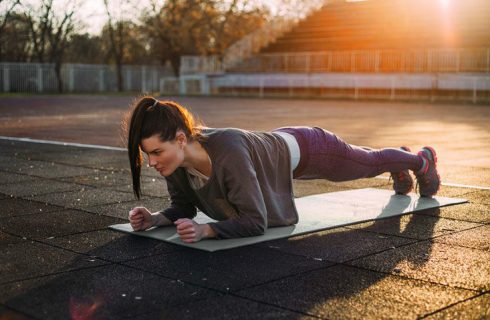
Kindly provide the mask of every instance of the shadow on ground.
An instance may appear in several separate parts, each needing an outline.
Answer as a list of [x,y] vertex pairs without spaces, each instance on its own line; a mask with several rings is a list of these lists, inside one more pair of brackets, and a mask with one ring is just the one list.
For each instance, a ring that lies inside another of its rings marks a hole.
[[[419,296],[415,304],[422,302],[420,294],[439,292],[442,296],[431,298],[432,302],[440,305],[447,295],[446,288],[391,276],[400,272],[396,267],[404,260],[418,268],[426,263],[431,252],[432,242],[411,239],[414,232],[425,238],[431,238],[436,220],[427,225],[422,215],[413,215],[402,231],[399,217],[375,222],[367,228],[326,232],[297,239],[275,241],[246,248],[210,253],[150,241],[152,246],[143,245],[149,241],[138,237],[124,235],[85,252],[70,263],[50,275],[4,284],[2,291],[10,297],[4,304],[35,317],[90,319],[122,317],[135,318],[141,317],[169,319],[196,318],[215,318],[218,311],[220,318],[245,318],[250,307],[259,318],[282,316],[299,319],[307,316],[355,318],[369,315],[374,317],[381,310],[394,307],[397,299],[404,299],[403,287],[407,285]],[[373,240],[365,239],[363,243],[351,243],[364,240],[358,238],[360,233],[376,237],[381,242],[368,249],[369,254],[382,252],[415,242],[419,242],[418,255],[386,260],[383,266],[385,272],[380,273],[352,266],[348,263],[362,258],[362,253],[352,256],[351,246],[364,247],[364,253]],[[369,297],[375,303],[347,311],[341,307],[342,302],[360,301]],[[429,310],[407,310],[396,308],[390,310],[400,316]],[[324,246],[322,254],[332,260],[314,257],[319,253],[306,247]],[[99,266],[79,269],[88,259],[101,261]],[[379,234],[377,229],[380,222],[383,226],[385,235]],[[60,247],[70,248],[70,243],[62,240]],[[294,244],[300,241],[303,250],[298,251]],[[164,254],[151,246],[165,247]],[[80,252],[75,243],[71,250]],[[429,214],[439,215],[437,208]],[[142,254],[147,257],[128,258]],[[430,287],[429,293],[424,288]]]

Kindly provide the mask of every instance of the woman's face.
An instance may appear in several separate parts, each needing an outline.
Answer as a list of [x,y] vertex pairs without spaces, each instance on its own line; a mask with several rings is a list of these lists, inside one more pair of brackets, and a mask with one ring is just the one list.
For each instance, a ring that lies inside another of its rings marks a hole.
[[147,154],[149,166],[154,168],[163,176],[168,176],[174,172],[184,161],[184,151],[185,139],[181,139],[182,137],[178,135],[175,140],[162,142],[160,139],[159,135],[154,135],[149,138],[143,139],[141,142],[142,151]]

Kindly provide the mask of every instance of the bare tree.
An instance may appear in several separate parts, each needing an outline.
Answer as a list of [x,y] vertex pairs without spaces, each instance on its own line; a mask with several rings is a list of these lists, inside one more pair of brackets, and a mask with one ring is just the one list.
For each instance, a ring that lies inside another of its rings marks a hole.
[[212,22],[213,24],[212,32],[213,36],[212,41],[213,45],[211,49],[211,53],[222,57],[226,49],[235,42],[246,35],[263,26],[269,14],[265,8],[261,7],[254,7],[250,1],[246,0],[234,0],[227,3],[221,3],[220,16]]
[[14,11],[10,16],[1,34],[0,55],[0,61],[13,62],[25,62],[30,61],[32,51],[32,47],[29,34],[29,26],[24,15]]
[[[108,20],[104,28],[108,33],[109,36],[110,50],[111,55],[116,65],[118,91],[123,91],[123,78],[122,67],[125,62],[127,57],[130,56],[127,52],[133,43],[137,35],[135,35],[135,30],[138,31],[137,25],[130,18],[134,16],[134,12],[139,9],[140,4],[129,0],[104,0],[104,3]],[[117,1],[118,1],[117,9],[113,6],[110,5]]]
[[41,5],[37,7],[29,6],[24,14],[28,21],[34,57],[39,63],[47,62],[55,64],[55,71],[58,82],[58,88],[59,92],[63,92],[63,85],[61,75],[61,68],[64,54],[68,46],[70,37],[75,33],[75,21],[74,16],[78,3],[74,0],[69,2],[64,6],[64,10],[62,14],[55,14],[54,4],[54,0],[42,0]]
[[167,0],[162,5],[160,1],[153,0],[149,9],[143,15],[142,20],[147,34],[152,43],[154,52],[162,63],[170,61],[175,75],[179,76],[180,66],[180,58],[184,55],[198,55],[221,54],[232,43],[260,26],[263,20],[265,12],[258,10],[246,10],[248,0],[235,0],[227,2],[212,0]]
[[4,41],[3,36],[5,32],[5,29],[9,20],[9,19],[14,11],[15,7],[20,4],[20,0],[0,0],[0,12],[1,10],[2,14],[0,17],[0,61],[2,61],[3,53],[5,49],[4,48]]
[[[276,4],[277,10],[276,15],[288,20],[295,20],[304,19],[308,13],[311,13],[311,8],[314,8],[318,9],[325,5],[335,1],[329,0],[277,0]],[[346,2],[342,0],[341,2]]]
[[4,12],[0,18],[0,34],[2,33],[9,18],[9,17],[14,10],[16,6],[20,4],[20,0],[0,0],[0,10]]
[[104,43],[100,35],[93,35],[86,33],[78,33],[71,36],[70,43],[66,51],[63,59],[65,63],[74,63],[95,64],[99,64],[105,61],[106,47],[105,49]]

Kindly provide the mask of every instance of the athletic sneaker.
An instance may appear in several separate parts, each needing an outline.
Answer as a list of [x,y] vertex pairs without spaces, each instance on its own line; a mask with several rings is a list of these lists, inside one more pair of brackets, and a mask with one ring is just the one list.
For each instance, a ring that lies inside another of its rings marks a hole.
[[440,177],[437,171],[436,165],[437,161],[437,156],[435,150],[431,147],[427,146],[422,148],[423,149],[417,153],[423,158],[424,162],[421,169],[415,173],[419,190],[420,195],[424,197],[431,197],[435,195],[438,191],[440,187]]
[[[391,177],[393,180],[393,188],[396,193],[396,194],[405,195],[412,191],[413,187],[413,180],[408,170],[402,170],[404,171],[397,172],[393,172],[391,173]],[[400,149],[408,152],[412,152],[411,151],[408,147],[404,146],[403,145]]]

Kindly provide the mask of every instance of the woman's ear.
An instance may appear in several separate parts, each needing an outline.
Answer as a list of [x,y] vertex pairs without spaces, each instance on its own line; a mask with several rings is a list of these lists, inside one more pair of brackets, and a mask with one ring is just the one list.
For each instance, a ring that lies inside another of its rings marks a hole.
[[185,134],[182,130],[178,130],[176,134],[176,141],[179,145],[180,148],[183,148],[187,143],[187,138]]

